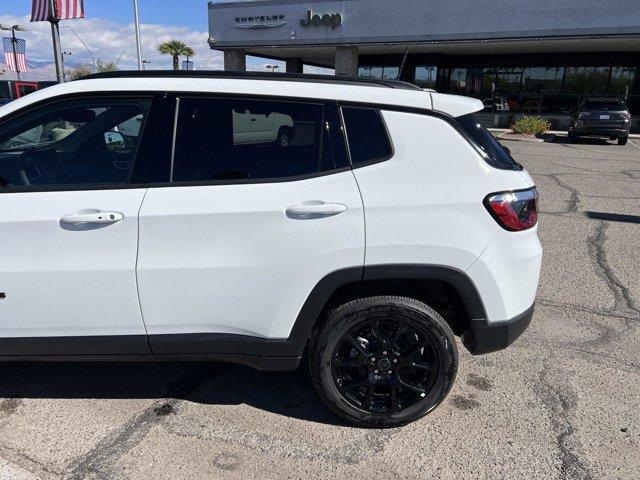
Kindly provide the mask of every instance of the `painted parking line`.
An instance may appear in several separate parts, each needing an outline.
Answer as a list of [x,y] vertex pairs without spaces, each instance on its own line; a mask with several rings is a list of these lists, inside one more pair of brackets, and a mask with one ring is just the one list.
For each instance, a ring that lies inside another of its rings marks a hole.
[[639,145],[635,143],[633,142],[635,141],[629,140],[629,143],[639,149],[640,149],[640,145]]

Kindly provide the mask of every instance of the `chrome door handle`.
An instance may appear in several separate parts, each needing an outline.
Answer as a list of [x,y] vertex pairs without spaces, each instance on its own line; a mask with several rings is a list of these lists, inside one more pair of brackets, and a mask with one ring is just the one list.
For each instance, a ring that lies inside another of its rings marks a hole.
[[339,203],[309,202],[295,206],[289,207],[286,210],[287,215],[299,217],[312,216],[327,216],[336,215],[347,211],[347,206]]
[[103,224],[103,225],[116,223],[124,219],[124,214],[117,212],[111,212],[93,211],[91,212],[80,212],[70,215],[65,216],[60,219],[60,222],[64,224]]

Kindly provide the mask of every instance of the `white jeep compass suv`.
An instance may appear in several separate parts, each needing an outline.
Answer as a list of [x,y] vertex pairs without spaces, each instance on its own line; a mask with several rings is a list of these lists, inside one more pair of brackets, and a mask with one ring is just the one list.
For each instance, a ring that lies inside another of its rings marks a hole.
[[[531,319],[541,263],[541,248],[537,235],[537,193],[531,178],[472,116],[484,107],[480,100],[425,91],[401,82],[292,75],[190,72],[114,72],[43,89],[0,108],[0,358],[7,360],[91,359],[154,360],[202,359],[238,362],[264,370],[295,369],[306,356],[315,388],[329,409],[356,425],[384,427],[405,424],[433,410],[448,394],[457,371],[456,335],[474,355],[506,348],[526,329]],[[278,127],[257,125],[271,116]],[[287,141],[278,140],[285,126]]]

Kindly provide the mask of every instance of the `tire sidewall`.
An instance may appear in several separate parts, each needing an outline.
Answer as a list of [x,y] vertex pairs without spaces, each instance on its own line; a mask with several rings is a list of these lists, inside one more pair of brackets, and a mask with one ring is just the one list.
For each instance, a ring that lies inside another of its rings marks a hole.
[[[427,306],[418,302],[407,303],[400,300],[390,301],[376,305],[363,306],[342,313],[341,317],[326,329],[321,332],[313,349],[310,365],[316,387],[324,401],[334,411],[350,421],[363,426],[376,427],[396,426],[403,425],[424,416],[438,406],[444,399],[453,385],[457,371],[457,349],[451,330],[443,319],[434,311]],[[424,398],[409,407],[398,412],[377,414],[362,410],[351,404],[343,397],[335,383],[331,366],[332,357],[336,347],[346,333],[359,323],[365,322],[369,314],[384,311],[392,315],[401,315],[403,320],[412,325],[426,330],[430,336],[439,359],[440,368],[433,386]]]

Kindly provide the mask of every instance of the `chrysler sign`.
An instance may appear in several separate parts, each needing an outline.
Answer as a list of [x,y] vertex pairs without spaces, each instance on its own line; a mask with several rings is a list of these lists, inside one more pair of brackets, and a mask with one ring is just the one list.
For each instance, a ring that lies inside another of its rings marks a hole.
[[285,25],[287,23],[285,15],[262,15],[258,16],[251,16],[235,17],[235,28],[256,29],[262,29],[278,27]]

